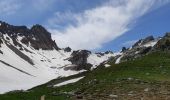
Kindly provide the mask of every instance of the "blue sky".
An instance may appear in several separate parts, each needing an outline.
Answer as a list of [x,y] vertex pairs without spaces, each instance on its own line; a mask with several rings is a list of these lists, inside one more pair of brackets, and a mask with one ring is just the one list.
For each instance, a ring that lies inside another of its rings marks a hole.
[[118,51],[119,50],[124,46],[126,47],[130,47],[135,41],[148,36],[152,35],[157,38],[157,37],[162,36],[164,36],[166,32],[170,32],[170,4],[167,4],[161,7],[160,8],[148,13],[137,20],[137,22],[133,27],[132,29],[127,32],[123,35],[107,44],[108,45],[104,45],[102,49],[103,51],[108,50]]
[[0,20],[5,21],[11,24],[18,25],[25,25],[29,27],[35,24],[40,24],[46,27],[52,34],[58,45],[61,47],[71,46],[74,49],[87,49],[100,51],[111,50],[116,51],[120,50],[124,46],[129,46],[137,40],[143,38],[147,36],[152,35],[156,37],[161,36],[166,32],[170,32],[170,12],[169,14],[170,8],[170,0],[0,0]]

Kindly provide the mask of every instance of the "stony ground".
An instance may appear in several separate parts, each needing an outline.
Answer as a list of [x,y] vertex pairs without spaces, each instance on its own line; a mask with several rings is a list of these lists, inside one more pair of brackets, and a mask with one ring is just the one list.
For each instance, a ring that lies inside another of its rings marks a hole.
[[139,79],[135,79],[129,78],[127,79],[123,79],[114,81],[112,84],[106,85],[105,86],[100,88],[101,89],[95,89],[95,87],[91,88],[92,90],[93,88],[93,92],[87,89],[88,90],[83,90],[79,92],[80,93],[72,97],[72,100],[170,100],[170,82],[157,82],[159,81],[151,82],[143,81]]

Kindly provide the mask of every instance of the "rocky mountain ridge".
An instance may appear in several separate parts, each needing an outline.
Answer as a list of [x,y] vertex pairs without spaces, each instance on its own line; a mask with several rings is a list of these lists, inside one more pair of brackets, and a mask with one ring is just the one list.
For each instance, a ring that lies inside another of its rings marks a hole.
[[168,32],[162,37],[154,38],[153,36],[149,36],[143,39],[141,39],[138,41],[130,48],[123,47],[121,52],[122,52],[119,56],[116,63],[118,63],[128,61],[133,60],[140,57],[144,56],[153,52],[154,52],[162,50],[164,51],[165,50],[169,50],[170,46],[170,33]]
[[112,53],[108,53],[100,55],[98,54],[93,53],[87,50],[81,50],[75,51],[73,50],[69,47],[63,48],[59,48],[54,40],[52,40],[51,33],[48,32],[45,28],[40,25],[35,25],[31,28],[30,29],[25,26],[15,26],[8,24],[4,22],[0,22],[0,69],[1,67],[0,74],[0,79],[4,79],[0,84],[0,93],[1,93],[12,90],[21,89],[28,89],[35,86],[42,84],[51,80],[59,77],[63,77],[79,73],[96,68],[101,63],[108,60],[109,58],[114,56],[114,54]]
[[[161,38],[154,38],[153,36],[149,36],[144,39],[141,39],[138,41],[130,48],[123,47],[121,52],[115,53],[109,51],[96,53],[86,50],[78,50],[74,51],[69,47],[63,48],[59,48],[54,40],[52,40],[51,34],[45,28],[40,25],[35,25],[30,29],[25,26],[15,26],[8,24],[4,22],[0,22],[0,68],[3,70],[0,70],[0,79],[4,79],[2,83],[0,83],[0,93],[1,93],[13,90],[24,89],[24,90],[47,82],[51,80],[56,78],[68,76],[86,71],[90,71],[101,66],[110,67],[109,62],[116,63],[116,64],[136,59],[146,55],[153,52],[161,50],[170,50],[170,33],[166,33],[166,35]],[[17,78],[13,78],[14,75]]]
[[[7,34],[12,40],[15,46],[20,46],[20,48],[22,48],[20,44],[17,41],[17,36],[19,36],[24,37],[21,40],[22,43],[26,45],[29,45],[30,42],[30,44],[33,48],[37,50],[40,49],[47,50],[51,50],[55,49],[58,50],[60,49],[57,45],[54,40],[51,39],[51,35],[45,28],[40,25],[36,24],[38,25],[31,26],[33,27],[30,29],[29,29],[25,26],[16,26],[10,25],[4,22],[0,22],[0,30],[1,34]],[[6,39],[8,39],[7,37]]]

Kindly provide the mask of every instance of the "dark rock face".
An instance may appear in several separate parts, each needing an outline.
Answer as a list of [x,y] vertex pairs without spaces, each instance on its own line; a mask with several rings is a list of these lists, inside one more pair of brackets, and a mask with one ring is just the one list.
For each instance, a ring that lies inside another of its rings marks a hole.
[[16,26],[10,25],[4,22],[1,22],[0,20],[1,25],[0,28],[0,32],[4,34],[6,33],[10,36],[13,36],[19,34],[17,33],[21,33],[25,35],[27,35],[25,34],[29,35],[28,32],[29,34],[29,29],[25,26]]
[[40,25],[35,25],[30,29],[32,30],[30,30],[33,35],[34,35],[35,39],[36,40],[32,40],[30,41],[33,47],[37,49],[43,48],[41,49],[45,50],[50,50],[48,49],[52,50],[54,47],[56,50],[60,50],[59,49],[56,44],[55,41],[54,42],[51,38],[51,35],[45,28]]
[[0,54],[4,54],[3,53],[0,49]]
[[99,56],[104,56],[106,54],[113,54],[113,52],[111,51],[108,51],[104,52],[98,52],[94,53],[97,54]]
[[126,47],[122,47],[121,53],[122,52],[124,52],[128,49]]
[[63,51],[67,52],[71,52],[71,48],[69,47],[67,47],[63,49],[65,50]]
[[113,54],[113,52],[111,51],[108,51],[104,52],[96,52],[95,55],[96,53],[98,57],[101,57],[107,54]]
[[60,48],[56,45],[55,40],[54,42],[51,38],[51,35],[45,28],[40,25],[35,25],[30,29],[29,29],[25,26],[16,26],[10,25],[4,22],[0,22],[1,23],[0,28],[0,32],[3,34],[7,34],[12,38],[13,42],[16,45],[20,45],[17,42],[17,36],[21,36],[24,38],[20,41],[23,43],[27,45],[30,43],[33,48],[38,50],[39,49],[48,50],[52,50],[54,49],[59,50]]
[[70,58],[69,59],[69,60],[72,64],[77,65],[73,68],[76,70],[80,70],[84,69],[87,70],[91,70],[89,69],[93,66],[91,64],[87,63],[87,59],[89,55],[90,53],[91,55],[91,52],[86,50],[79,50],[77,51],[73,51],[73,53],[72,53]]
[[170,37],[170,32],[167,32],[164,37]]
[[157,44],[154,46],[154,50],[170,50],[170,33],[166,33],[166,34],[163,38],[159,40]]
[[0,38],[0,48],[1,46],[1,45],[3,42]]
[[139,52],[140,55],[144,55],[148,53],[152,50],[152,47],[143,47]]

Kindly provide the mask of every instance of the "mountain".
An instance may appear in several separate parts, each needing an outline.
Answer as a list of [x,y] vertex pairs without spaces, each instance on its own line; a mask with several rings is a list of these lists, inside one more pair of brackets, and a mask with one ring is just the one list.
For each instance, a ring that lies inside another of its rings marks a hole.
[[63,48],[58,47],[56,42],[52,39],[51,34],[45,28],[40,25],[35,25],[30,29],[25,26],[16,26],[10,25],[4,22],[0,22],[0,82],[0,92],[5,94],[0,94],[0,99],[5,100],[36,100],[40,99],[55,100],[78,100],[82,99],[87,100],[146,100],[162,100],[169,99],[170,89],[170,51],[170,33],[166,33],[163,37],[154,38],[153,36],[149,36],[136,42],[133,46],[129,48],[123,47],[121,51],[117,53],[114,53],[110,51],[94,53],[90,51],[86,50],[73,50],[69,47]]
[[39,25],[35,25],[30,28],[30,29],[25,26],[16,26],[0,21],[0,69],[1,67],[0,74],[0,80],[1,78],[0,87],[0,93],[8,92],[9,91],[13,90],[28,89],[33,87],[47,82],[55,78],[68,76],[93,69],[101,63],[102,63],[107,60],[111,57],[116,56],[111,52],[101,53],[99,54],[93,53],[87,50],[77,50],[75,51],[68,47],[64,48],[59,48],[54,40],[52,40],[51,33],[48,32],[43,26]]
[[[86,71],[76,74],[65,77],[60,77],[52,80],[46,83],[27,90],[19,90],[13,91],[0,95],[0,99],[5,100],[36,100],[40,99],[55,100],[169,100],[170,88],[170,54],[169,50],[170,44],[169,39],[170,41],[170,34],[166,33],[164,37],[158,38],[154,38],[151,36],[141,39],[135,43],[132,47],[128,48],[124,47],[120,53],[114,54],[114,57],[112,57],[106,61],[95,67],[91,67],[95,69],[90,71]],[[79,65],[75,67],[68,68],[68,70],[73,70],[89,69],[88,63],[82,63],[85,62],[92,61],[92,59],[99,59],[94,55],[102,56],[110,53],[111,52],[93,54],[89,51],[85,50],[79,50],[77,51],[73,51],[71,55],[67,60],[74,64]],[[80,68],[78,66],[80,65],[83,64],[84,66]],[[87,57],[89,59],[83,59]],[[69,52],[70,49],[67,48]]]

